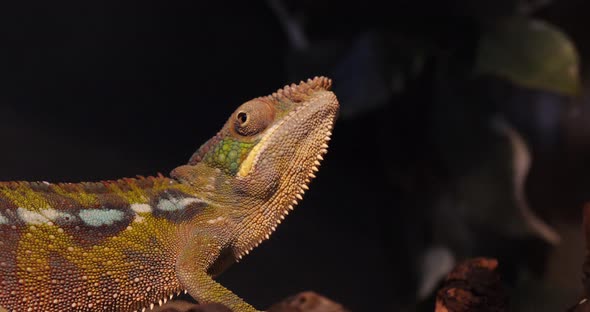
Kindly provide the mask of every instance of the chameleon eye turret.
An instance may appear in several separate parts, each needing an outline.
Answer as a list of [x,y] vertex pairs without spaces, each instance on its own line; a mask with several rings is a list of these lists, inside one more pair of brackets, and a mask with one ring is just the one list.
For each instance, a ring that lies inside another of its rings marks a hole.
[[113,181],[70,183],[24,182],[0,182],[0,307],[8,311],[139,311],[165,302],[181,292],[187,292],[200,303],[219,302],[238,312],[252,312],[256,309],[212,279],[268,238],[285,217],[303,197],[317,171],[327,149],[338,108],[338,101],[330,89],[331,81],[323,76],[287,86],[270,95],[246,102],[233,113],[219,132],[200,147],[187,164],[174,168],[169,177],[125,178]]
[[238,135],[245,136],[253,136],[262,132],[273,122],[275,110],[271,105],[265,102],[257,100],[253,100],[244,104],[239,108],[238,108],[234,114],[235,118],[234,126],[233,128]]

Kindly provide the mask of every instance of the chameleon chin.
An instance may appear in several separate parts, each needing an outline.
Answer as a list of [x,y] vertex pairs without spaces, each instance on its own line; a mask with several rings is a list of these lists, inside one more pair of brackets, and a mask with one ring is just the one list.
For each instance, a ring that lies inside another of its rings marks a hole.
[[302,197],[326,152],[339,106],[336,97],[330,90],[331,80],[324,77],[317,77],[295,85],[286,86],[271,95],[254,99],[239,106],[218,133],[200,147],[187,164],[175,168],[169,176],[127,178],[111,181],[71,183],[25,182],[0,182],[0,306],[9,311],[141,311],[162,303],[185,290],[200,303],[219,302],[238,312],[257,311],[253,307],[212,279],[230,265],[245,256],[271,234]]

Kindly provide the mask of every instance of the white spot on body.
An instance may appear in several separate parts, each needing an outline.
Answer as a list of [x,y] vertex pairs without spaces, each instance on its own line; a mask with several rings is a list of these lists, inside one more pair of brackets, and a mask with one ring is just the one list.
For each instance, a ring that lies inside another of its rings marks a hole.
[[134,203],[133,205],[132,203],[130,207],[134,212],[139,213],[148,213],[152,211],[152,207],[148,204],[147,204]]
[[8,224],[8,219],[4,216],[1,214],[0,215],[0,225],[4,224]]
[[159,210],[166,211],[173,211],[185,209],[188,205],[193,204],[191,203],[201,202],[201,200],[197,198],[191,197],[187,197],[189,198],[176,199],[178,198],[163,198],[158,202],[157,207]]
[[41,224],[56,220],[56,219],[61,218],[72,220],[75,218],[72,215],[64,212],[60,212],[54,209],[50,208],[43,209],[38,211],[32,211],[25,208],[20,207],[17,209],[17,213],[20,219],[28,224]]
[[181,207],[182,205],[182,209],[183,209],[187,206],[193,203],[197,203],[202,201],[201,200],[197,198],[184,198],[178,201],[178,202]]
[[157,205],[158,210],[169,211],[177,210],[178,208],[173,202],[173,200],[165,199],[160,199],[160,200]]
[[79,213],[80,218],[88,225],[97,227],[104,225],[111,225],[116,222],[123,220],[124,214],[123,212],[118,210],[112,209],[89,209],[85,210],[81,210]]
[[49,209],[46,209],[39,211],[40,214],[44,216],[49,220],[54,220],[63,215],[62,214],[62,213],[51,208],[47,208]]
[[20,207],[17,209],[17,213],[20,219],[25,222],[29,224],[42,224],[48,221],[49,221],[46,217],[38,212],[28,210],[24,208]]

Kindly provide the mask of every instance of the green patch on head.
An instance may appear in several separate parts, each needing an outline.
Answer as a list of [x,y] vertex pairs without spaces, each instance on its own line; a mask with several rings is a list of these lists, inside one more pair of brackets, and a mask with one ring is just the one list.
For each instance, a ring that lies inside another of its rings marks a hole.
[[213,167],[219,168],[228,174],[232,175],[236,174],[243,160],[247,157],[249,153],[258,141],[248,142],[242,142],[230,137],[227,137],[220,140],[204,157],[204,162]]

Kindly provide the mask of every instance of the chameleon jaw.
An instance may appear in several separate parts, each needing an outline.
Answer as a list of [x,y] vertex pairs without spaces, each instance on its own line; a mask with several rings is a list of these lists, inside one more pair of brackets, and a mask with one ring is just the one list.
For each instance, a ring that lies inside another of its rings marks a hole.
[[313,164],[309,166],[306,173],[306,177],[303,182],[297,185],[296,191],[291,193],[285,201],[286,204],[280,205],[281,208],[271,207],[270,210],[278,211],[278,215],[271,222],[270,226],[267,227],[264,232],[258,234],[256,239],[252,240],[252,243],[241,249],[236,256],[236,262],[238,262],[251,251],[258,246],[264,241],[270,238],[270,235],[275,231],[277,227],[302,199],[305,192],[309,189],[308,184],[315,178],[321,164],[324,159],[323,157],[327,152],[328,148],[328,144],[331,138],[334,120],[332,119],[324,125],[323,136],[323,140],[319,147],[319,149],[313,160]]

